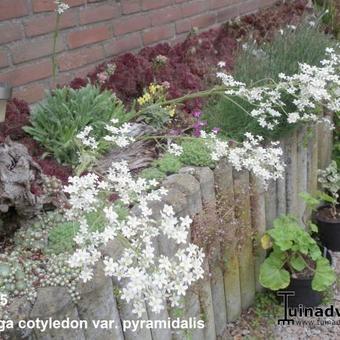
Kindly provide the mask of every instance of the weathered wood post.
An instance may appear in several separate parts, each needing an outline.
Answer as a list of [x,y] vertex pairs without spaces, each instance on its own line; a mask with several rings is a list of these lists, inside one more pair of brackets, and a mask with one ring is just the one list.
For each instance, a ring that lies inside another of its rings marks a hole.
[[235,205],[235,215],[237,222],[237,230],[238,238],[240,243],[239,256],[241,303],[242,309],[246,309],[253,303],[255,295],[255,277],[253,251],[253,232],[251,226],[250,200],[249,181],[249,171],[237,171],[233,171]]
[[260,180],[253,175],[251,175],[251,210],[252,214],[251,215],[252,227],[255,234],[255,248],[254,250],[255,274],[256,290],[261,292],[262,288],[258,280],[259,276],[259,269],[266,256],[266,251],[261,247],[260,240],[266,231],[265,201],[265,190],[263,185]]
[[[220,297],[216,296],[215,302],[219,298],[221,299],[224,295],[224,307],[221,306],[223,313],[228,321],[234,321],[241,315],[241,296],[239,276],[239,262],[236,253],[237,250],[234,244],[229,245],[226,249],[222,249],[225,265],[224,274],[222,271],[218,274],[221,275],[218,280],[219,294]],[[219,205],[223,205],[223,208],[218,208],[223,210],[230,209],[223,224],[227,227],[232,228],[236,228],[233,224],[234,218],[233,205],[234,207],[234,196],[233,185],[232,168],[225,160],[221,160],[214,171],[216,190]],[[220,311],[214,306],[215,314],[215,322]],[[233,232],[232,237],[236,238]],[[216,332],[219,336],[219,333],[216,328]],[[221,304],[220,300],[217,304]],[[219,326],[219,331],[222,329]]]
[[296,216],[298,212],[297,203],[297,160],[297,132],[295,131],[286,139],[285,148],[285,158],[286,168],[285,172],[286,180],[286,187],[287,207],[286,211],[288,214],[292,214]]

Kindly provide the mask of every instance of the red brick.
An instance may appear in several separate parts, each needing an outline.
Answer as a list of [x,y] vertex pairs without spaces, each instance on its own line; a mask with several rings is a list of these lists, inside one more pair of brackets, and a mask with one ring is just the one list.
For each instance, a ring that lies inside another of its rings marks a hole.
[[117,4],[113,4],[111,5],[106,5],[94,7],[87,7],[80,11],[80,24],[87,24],[100,21],[109,20],[117,17],[120,16],[120,8]]
[[227,7],[234,4],[239,2],[240,3],[242,1],[234,0],[210,0],[210,9],[216,9],[224,7]]
[[209,2],[205,0],[201,1],[193,1],[188,3],[184,3],[182,6],[182,11],[183,17],[192,16],[202,13],[208,10]]
[[191,23],[192,27],[203,28],[205,28],[212,25],[216,23],[216,14],[214,13],[208,13],[191,19]]
[[70,48],[75,48],[91,44],[105,40],[110,38],[111,34],[109,28],[106,26],[99,26],[101,27],[90,28],[85,30],[73,32],[69,33],[68,38],[68,44]]
[[163,26],[155,27],[147,31],[143,32],[143,39],[144,45],[148,45],[167,39],[174,37],[175,33],[175,30],[173,25],[166,25],[168,26]]
[[156,0],[158,1],[152,0],[143,0],[142,6],[143,10],[147,10],[159,8],[164,8],[164,7],[172,4],[172,0]]
[[[28,37],[35,36],[48,33],[54,31],[55,27],[56,14],[49,14],[42,17],[36,15],[24,23],[25,28],[25,32]],[[72,27],[78,25],[78,16],[75,10],[68,10],[60,17],[59,28],[62,29]]]
[[179,7],[170,7],[162,9],[153,11],[150,15],[151,17],[151,21],[153,26],[156,26],[164,24],[175,21],[181,18],[181,11]]
[[259,8],[265,8],[263,7],[273,6],[276,2],[277,4],[277,0],[262,0],[260,1],[259,2]]
[[104,44],[105,54],[106,58],[113,55],[117,55],[121,53],[142,47],[142,43],[140,34],[139,32],[135,32],[121,38],[118,38]]
[[239,15],[243,15],[257,11],[259,8],[260,7],[259,2],[258,0],[251,0],[253,1],[248,1],[240,4],[239,7]]
[[[56,7],[56,6],[53,0],[33,0],[33,4],[32,2],[34,12],[39,12],[54,11]],[[66,0],[65,2],[71,7],[83,5],[84,4],[84,0]]]
[[141,1],[139,0],[121,0],[121,4],[122,12],[125,14],[130,14],[138,12],[142,10]]
[[[15,65],[16,64],[46,56],[51,55],[53,50],[53,41],[49,38],[45,38],[41,39],[29,40],[26,42],[20,43],[11,49],[12,58]],[[60,39],[58,39],[56,47],[56,51],[59,52],[63,50],[63,41]]]
[[149,15],[141,14],[122,18],[114,24],[114,29],[115,35],[122,35],[127,33],[134,32],[144,29],[151,26],[151,21]]
[[[55,88],[58,86],[62,86],[67,84],[73,80],[74,78],[74,74],[71,72],[67,72],[69,71],[62,73],[58,72],[55,80],[52,78],[49,83],[49,88]],[[79,76],[77,71],[76,77],[77,76]]]
[[48,88],[42,84],[38,83],[34,83],[28,85],[17,88],[14,88],[13,93],[13,97],[27,101],[29,104],[34,103],[43,99],[45,91]]
[[73,69],[104,59],[104,54],[102,46],[96,46],[94,47],[84,48],[78,51],[68,52],[63,54],[58,57],[58,63],[60,71],[64,71]]
[[29,11],[28,10],[27,1],[23,0],[1,0],[0,3],[0,20],[4,20],[23,16],[28,15]]
[[189,31],[191,30],[192,26],[190,20],[191,19],[185,19],[176,22],[176,33],[190,32]]
[[217,22],[224,22],[234,18],[238,16],[239,12],[239,8],[236,4],[235,6],[229,7],[225,9],[218,11],[217,16]]
[[13,86],[17,86],[22,85],[38,80],[50,77],[52,74],[52,64],[50,59],[46,60],[46,59],[38,63],[25,65],[20,67],[18,67],[14,70],[9,71],[0,75],[0,81],[7,82]]
[[5,50],[0,50],[0,68],[3,68],[9,65],[8,59],[7,52],[3,51]]
[[0,38],[0,44],[2,44],[17,40],[22,38],[23,34],[22,33],[21,26],[20,24],[12,23],[3,23],[5,24],[0,24],[0,33],[1,31]]

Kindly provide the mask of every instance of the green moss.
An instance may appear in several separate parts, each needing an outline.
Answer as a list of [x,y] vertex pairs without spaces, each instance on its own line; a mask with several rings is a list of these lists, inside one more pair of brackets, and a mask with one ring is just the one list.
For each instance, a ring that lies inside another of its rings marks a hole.
[[155,179],[160,181],[161,180],[165,178],[165,173],[161,171],[158,168],[152,167],[145,169],[140,173],[140,177],[144,178],[148,180]]
[[205,141],[198,139],[194,139],[196,140],[191,140],[185,141],[181,144],[183,151],[180,157],[181,162],[186,165],[196,166],[200,166],[200,167],[204,166],[213,167],[214,163],[212,160],[210,155],[211,153],[208,147],[206,146]]
[[[48,234],[48,242],[47,251],[57,254],[72,252],[75,248],[76,245],[74,241],[74,238],[79,230],[79,223],[75,222],[61,222],[52,227]],[[103,212],[98,209],[98,211],[87,214],[86,218],[91,232],[99,231],[99,232],[103,231],[105,224],[105,216]],[[116,210],[120,218],[124,218],[127,214],[126,209],[119,207]]]
[[75,244],[74,240],[73,240],[79,229],[79,225],[75,223],[71,222],[65,222],[56,226],[50,230],[48,237],[48,250],[56,254],[60,254],[66,252],[71,252],[74,250]]
[[165,153],[160,159],[154,162],[155,166],[157,166],[159,170],[163,173],[167,175],[173,174],[178,172],[183,165],[179,158],[179,157],[176,156],[169,153]]

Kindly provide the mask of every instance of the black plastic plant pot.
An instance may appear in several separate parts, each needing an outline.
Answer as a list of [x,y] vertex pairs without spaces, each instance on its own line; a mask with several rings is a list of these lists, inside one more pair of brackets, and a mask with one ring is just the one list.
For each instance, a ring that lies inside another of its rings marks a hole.
[[315,223],[317,224],[319,233],[318,234],[320,240],[323,245],[328,249],[334,251],[340,251],[340,218],[332,220],[323,216],[322,211],[329,208],[329,206],[324,206],[320,207],[315,215]]
[[[291,291],[295,293],[295,296],[288,296],[288,307],[297,307],[301,305],[305,307],[315,307],[321,304],[323,296],[322,292],[319,292],[312,289],[312,278],[292,278],[288,287],[281,291]],[[323,255],[328,259],[332,266],[332,258],[330,252],[325,248],[321,251],[323,251]],[[284,301],[282,296],[277,296],[280,303]]]
[[[312,278],[308,279],[298,279],[292,278],[290,283],[288,287],[283,291],[291,291],[295,293],[295,296],[289,296],[288,303],[288,307],[297,307],[301,305],[305,307],[314,307],[320,305],[322,301],[322,293],[312,289]],[[279,301],[282,302],[282,297],[279,297]]]

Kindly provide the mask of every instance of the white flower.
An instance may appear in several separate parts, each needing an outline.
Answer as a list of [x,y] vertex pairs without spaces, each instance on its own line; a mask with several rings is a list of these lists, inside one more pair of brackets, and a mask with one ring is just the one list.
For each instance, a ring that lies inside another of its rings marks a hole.
[[220,68],[224,68],[226,66],[226,62],[225,61],[222,61],[218,62],[217,66]]
[[174,143],[171,143],[168,147],[168,152],[176,156],[180,156],[183,152],[183,148],[179,145]]
[[[333,48],[326,48],[327,59],[321,61],[321,67],[304,64],[300,64],[298,73],[291,76],[287,76],[281,72],[279,75],[280,82],[276,83],[271,83],[268,85],[252,87],[248,87],[244,84],[237,81],[229,74],[217,73],[217,77],[221,79],[226,88],[225,94],[228,96],[235,96],[240,97],[255,107],[247,113],[257,120],[260,126],[269,130],[274,129],[279,123],[281,115],[286,115],[287,122],[290,123],[301,121],[306,122],[317,122],[315,111],[317,107],[322,106],[333,112],[340,111],[340,94],[336,90],[340,85],[340,77],[339,72],[340,62],[340,58]],[[295,106],[291,112],[284,99],[286,92],[295,98],[290,102]],[[294,25],[289,28],[295,29]]]
[[82,131],[75,136],[82,142],[82,144],[88,147],[93,150],[97,149],[98,147],[98,145],[94,137],[89,136],[93,129],[92,126],[86,126],[83,131]]
[[103,138],[107,141],[115,143],[117,146],[122,148],[127,146],[134,142],[135,140],[132,136],[128,136],[131,131],[131,124],[125,122],[122,126],[118,127],[114,126],[118,124],[118,120],[116,119],[112,119],[111,121],[111,125],[106,125],[105,127],[108,132],[109,132],[111,133]]
[[[184,295],[191,284],[203,276],[202,266],[204,254],[198,247],[188,243],[189,229],[192,222],[189,216],[179,218],[175,216],[174,209],[169,205],[165,205],[161,213],[161,219],[157,220],[152,217],[152,210],[147,204],[151,201],[159,201],[166,192],[164,188],[154,189],[155,182],[139,178],[133,178],[125,162],[113,163],[107,177],[101,180],[94,174],[70,178],[70,185],[64,189],[69,195],[69,208],[66,212],[69,219],[74,223],[79,223],[79,231],[75,238],[77,242],[78,248],[70,257],[68,262],[70,267],[80,269],[80,280],[87,281],[93,277],[93,267],[102,255],[100,251],[111,240],[118,240],[124,248],[118,258],[105,257],[103,262],[105,275],[112,276],[124,282],[121,296],[127,303],[131,303],[133,312],[140,316],[145,312],[146,304],[154,313],[159,313],[165,306],[164,299],[168,299],[172,305],[177,306],[182,295]],[[182,248],[172,256],[157,255],[157,251],[154,247],[160,234],[177,243],[182,244]],[[136,205],[140,213],[136,214],[126,209],[126,216],[121,213],[122,205],[127,208],[132,204]],[[103,197],[109,192],[115,192],[120,199],[112,203]]]
[[56,12],[60,15],[64,13],[68,8],[69,10],[69,5],[65,3],[60,0],[55,0],[56,8]]
[[295,123],[299,120],[300,116],[298,112],[293,112],[288,114],[288,118],[287,119],[288,123]]

